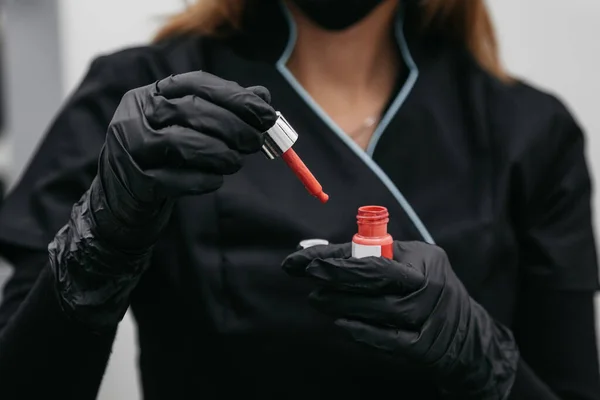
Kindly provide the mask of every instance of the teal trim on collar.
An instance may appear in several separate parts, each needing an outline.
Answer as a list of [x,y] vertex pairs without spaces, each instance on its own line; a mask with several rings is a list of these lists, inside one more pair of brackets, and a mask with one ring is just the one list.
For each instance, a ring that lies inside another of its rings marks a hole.
[[327,114],[301,85],[287,67],[287,63],[293,51],[297,38],[297,29],[291,13],[282,0],[280,3],[289,26],[289,36],[287,44],[275,66],[292,87],[309,106],[324,122],[375,174],[387,188],[398,202],[419,232],[425,242],[434,244],[434,240],[421,220],[412,207],[385,172],[373,161],[372,156],[379,140],[389,124],[396,114],[410,93],[418,78],[419,71],[410,53],[403,29],[403,13],[399,10],[395,28],[396,37],[405,64],[409,69],[409,76],[377,127],[367,147],[366,152],[351,139]]

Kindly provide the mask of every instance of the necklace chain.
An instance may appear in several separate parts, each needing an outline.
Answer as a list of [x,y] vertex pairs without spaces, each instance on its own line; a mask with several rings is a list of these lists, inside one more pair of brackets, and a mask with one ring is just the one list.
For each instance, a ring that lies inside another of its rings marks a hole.
[[377,124],[379,120],[379,118],[375,116],[369,116],[356,128],[349,133],[349,136],[353,136],[363,131],[364,130],[371,128]]

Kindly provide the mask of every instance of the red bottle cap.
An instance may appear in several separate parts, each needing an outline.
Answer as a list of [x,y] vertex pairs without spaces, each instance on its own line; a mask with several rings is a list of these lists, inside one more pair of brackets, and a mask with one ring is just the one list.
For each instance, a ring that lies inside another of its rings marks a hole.
[[357,219],[358,229],[358,234],[366,238],[382,237],[387,235],[387,225],[389,221],[389,214],[387,208],[380,206],[363,206],[358,209]]

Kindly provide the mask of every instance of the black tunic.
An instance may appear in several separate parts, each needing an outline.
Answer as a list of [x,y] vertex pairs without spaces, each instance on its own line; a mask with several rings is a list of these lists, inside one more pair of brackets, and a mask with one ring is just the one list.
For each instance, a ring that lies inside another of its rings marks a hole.
[[301,134],[295,148],[332,198],[325,206],[310,196],[281,160],[269,161],[259,154],[247,158],[243,169],[213,194],[179,200],[171,222],[155,249],[152,265],[130,300],[138,326],[143,389],[146,399],[222,398],[243,395],[249,398],[374,398],[385,395],[405,399],[438,399],[427,375],[361,348],[344,338],[326,317],[311,309],[305,300],[312,285],[286,277],[279,264],[305,238],[322,238],[334,242],[348,242],[356,231],[356,208],[370,203],[388,207],[391,217],[389,229],[394,239],[431,241],[446,249],[454,269],[470,293],[495,318],[513,329],[521,348],[522,360],[512,399],[600,399],[600,386],[594,330],[593,295],[598,286],[595,246],[591,225],[590,184],[581,129],[558,99],[520,82],[506,85],[483,71],[463,48],[449,40],[419,37],[398,18],[397,37],[404,64],[401,84],[365,152],[355,145],[298,84],[285,66],[296,36],[278,10],[268,28],[226,41],[195,37],[181,37],[151,46],[129,49],[95,59],[82,83],[55,120],[21,180],[0,208],[0,252],[15,264],[15,274],[6,287],[0,314],[0,398],[85,398],[95,398],[114,335],[95,335],[65,318],[58,307],[48,270],[46,246],[67,219],[71,208],[91,183],[108,123],[124,92],[173,74],[202,69],[245,86],[263,85],[271,91],[273,104]]

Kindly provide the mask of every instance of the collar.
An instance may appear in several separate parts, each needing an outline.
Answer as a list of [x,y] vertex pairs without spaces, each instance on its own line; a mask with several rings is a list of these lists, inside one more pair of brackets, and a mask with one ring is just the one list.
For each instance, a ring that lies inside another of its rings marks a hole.
[[[297,33],[295,24],[289,10],[282,0],[248,0],[248,5],[242,19],[241,30],[226,39],[228,45],[239,55],[247,59],[274,64],[287,62],[294,48]],[[415,58],[415,50],[418,46],[416,24],[418,12],[416,1],[402,2],[398,12],[395,29],[399,47],[406,62],[406,52],[413,53],[411,58]]]
[[376,147],[381,137],[397,114],[416,84],[419,76],[418,61],[415,61],[415,54],[419,54],[419,41],[414,40],[418,35],[412,35],[414,23],[410,25],[411,18],[410,11],[403,7],[399,9],[395,26],[395,34],[405,67],[409,72],[406,80],[388,108],[373,134],[366,151],[359,147],[325,112],[295,78],[286,65],[296,43],[296,28],[290,12],[282,1],[264,0],[262,4],[254,3],[249,9],[254,13],[247,15],[242,33],[233,38],[231,44],[237,52],[248,58],[268,63],[275,66],[291,87],[342,142],[346,144],[383,182],[405,211],[425,241],[433,244],[433,239],[415,212],[399,190],[385,173],[372,159]]

